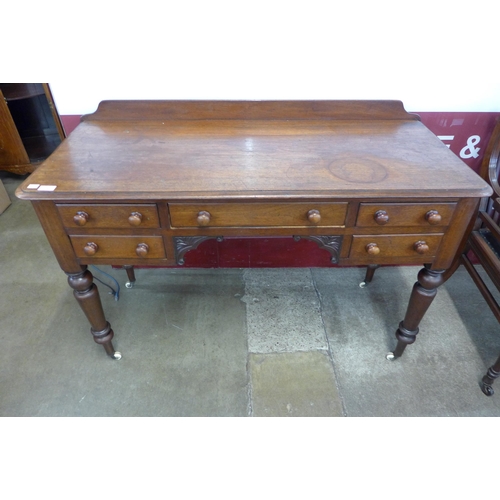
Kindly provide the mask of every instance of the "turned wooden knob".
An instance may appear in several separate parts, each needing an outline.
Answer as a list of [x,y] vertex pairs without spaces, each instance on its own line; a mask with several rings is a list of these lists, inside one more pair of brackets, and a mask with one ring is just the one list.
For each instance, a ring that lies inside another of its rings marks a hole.
[[370,255],[374,256],[379,254],[380,253],[380,249],[376,243],[368,243],[365,248],[367,253]]
[[425,218],[429,224],[434,225],[441,223],[442,219],[442,217],[438,212],[437,210],[430,210],[425,216]]
[[428,252],[429,251],[429,247],[425,241],[417,241],[414,245],[414,249],[417,253],[422,254],[424,254]]
[[142,220],[142,214],[138,212],[132,212],[128,218],[128,221],[130,225],[134,226],[138,226],[141,224]]
[[139,243],[136,248],[136,254],[140,257],[144,257],[148,254],[149,250],[149,246],[145,243]]
[[83,226],[88,222],[89,216],[86,212],[82,211],[78,211],[74,217],[72,218],[76,225]]
[[211,217],[210,213],[206,211],[200,211],[197,216],[197,221],[198,225],[202,226],[206,226],[209,225]]
[[321,215],[319,211],[315,209],[311,209],[313,210],[309,210],[307,214],[308,221],[314,224],[318,224],[321,220]]
[[92,242],[88,242],[85,246],[84,248],[84,252],[87,256],[91,256],[95,255],[98,250],[98,246],[96,243]]
[[374,219],[377,224],[382,225],[386,224],[389,220],[389,216],[385,210],[378,210],[374,215]]

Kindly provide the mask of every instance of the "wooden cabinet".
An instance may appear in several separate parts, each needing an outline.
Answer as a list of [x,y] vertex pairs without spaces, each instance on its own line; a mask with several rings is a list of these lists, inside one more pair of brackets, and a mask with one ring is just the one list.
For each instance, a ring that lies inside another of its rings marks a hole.
[[51,94],[48,84],[44,83],[0,83],[0,170],[4,170],[18,174],[32,173],[38,165],[52,153],[65,137],[64,131]]

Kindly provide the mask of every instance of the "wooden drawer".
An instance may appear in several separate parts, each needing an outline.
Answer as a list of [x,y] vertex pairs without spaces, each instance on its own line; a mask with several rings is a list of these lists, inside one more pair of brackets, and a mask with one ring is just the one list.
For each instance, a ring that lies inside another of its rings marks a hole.
[[74,249],[76,254],[79,258],[112,258],[155,259],[165,258],[165,251],[162,237],[158,236],[124,236],[80,235],[70,237]]
[[65,227],[70,228],[82,227],[89,228],[129,228],[133,227],[148,228],[155,228],[159,227],[159,220],[157,206],[153,204],[94,204],[84,205],[58,204],[57,207]]
[[377,258],[384,259],[388,257],[418,257],[419,255],[427,257],[434,257],[439,247],[443,234],[441,233],[436,233],[432,234],[393,235],[353,236],[350,252],[350,258],[366,258],[376,262]]
[[361,203],[360,206],[356,223],[357,227],[372,227],[385,226],[390,227],[419,226],[423,226],[427,227],[431,226],[442,227],[448,226],[456,206],[456,203],[391,203],[382,204],[366,203]]
[[220,204],[216,203],[200,204],[178,204],[174,203],[169,205],[171,223],[173,227],[269,227],[292,226],[316,226],[321,227],[344,226],[348,203],[302,203],[236,203]]

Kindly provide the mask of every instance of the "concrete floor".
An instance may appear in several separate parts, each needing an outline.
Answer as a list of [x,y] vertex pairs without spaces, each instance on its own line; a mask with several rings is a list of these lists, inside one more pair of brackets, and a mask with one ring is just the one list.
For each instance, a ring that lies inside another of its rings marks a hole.
[[[87,322],[74,299],[63,272],[59,268],[29,202],[18,201],[13,194],[22,178],[0,171],[1,178],[13,203],[0,217],[0,416],[423,416],[500,416],[500,380],[494,397],[484,396],[477,383],[500,352],[500,327],[464,269],[460,269],[441,289],[421,325],[419,337],[401,359],[391,362],[384,357],[395,345],[394,332],[405,311],[409,294],[419,267],[380,268],[369,288],[359,288],[365,272],[362,268],[211,270],[176,269],[138,270],[136,288],[125,289],[126,272],[105,266],[99,267],[121,283],[120,300],[116,302],[104,286],[99,286],[106,314],[115,332],[115,348],[123,353],[121,361],[112,361],[92,339]],[[96,270],[93,275],[112,285],[111,281]]]

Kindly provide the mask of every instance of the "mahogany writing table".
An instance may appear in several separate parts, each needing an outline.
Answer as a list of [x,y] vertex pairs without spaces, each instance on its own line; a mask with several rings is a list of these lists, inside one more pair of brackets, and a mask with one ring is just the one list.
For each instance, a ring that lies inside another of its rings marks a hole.
[[209,238],[286,236],[314,240],[331,255],[332,264],[368,266],[414,264],[424,265],[412,292],[407,312],[396,331],[397,345],[390,357],[399,357],[407,345],[415,342],[418,326],[470,231],[481,197],[489,196],[492,189],[397,101],[103,101],[95,113],[84,117],[73,133],[17,190],[17,196],[31,201],[62,270],[68,275],[69,285],[89,321],[94,339],[112,357],[119,358],[112,344],[113,331],[106,319],[88,264],[125,265],[131,277],[134,265],[167,266],[183,264],[184,254]]

